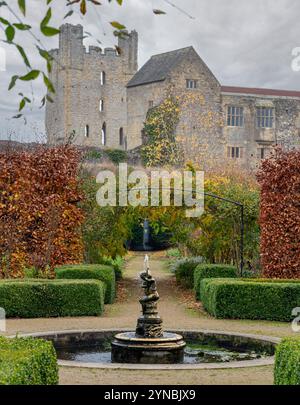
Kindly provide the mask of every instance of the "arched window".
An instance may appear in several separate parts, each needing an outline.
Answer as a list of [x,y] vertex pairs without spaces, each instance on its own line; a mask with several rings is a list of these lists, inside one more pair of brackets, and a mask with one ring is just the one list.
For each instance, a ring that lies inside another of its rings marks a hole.
[[102,99],[100,99],[99,104],[99,111],[102,112],[104,111],[104,100]]
[[103,70],[100,74],[100,83],[102,87],[105,83],[106,79],[106,75],[104,71]]
[[88,139],[89,135],[89,125],[86,125],[85,128],[85,137],[87,137]]
[[119,145],[122,146],[124,145],[124,132],[123,128],[120,128],[119,133]]
[[106,123],[103,123],[101,131],[101,142],[103,146],[105,146],[107,141],[106,136]]

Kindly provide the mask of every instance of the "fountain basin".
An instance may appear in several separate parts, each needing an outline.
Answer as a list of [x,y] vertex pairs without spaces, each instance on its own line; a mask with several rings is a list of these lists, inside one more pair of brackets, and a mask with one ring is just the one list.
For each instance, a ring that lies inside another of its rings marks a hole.
[[[145,364],[111,363],[111,344],[115,335],[127,331],[120,329],[103,329],[101,330],[65,330],[24,334],[18,336],[31,336],[37,338],[41,338],[52,341],[57,352],[59,366],[86,368],[107,369],[119,369],[130,370],[134,369],[145,370],[181,370],[214,369],[227,369],[273,365],[276,345],[280,342],[279,338],[249,334],[242,334],[225,331],[201,330],[177,330],[171,332],[182,335],[188,344],[196,342],[202,344],[216,344],[221,347],[229,350],[248,351],[254,351],[263,355],[257,358],[241,360],[238,361],[233,359],[225,362],[202,362],[198,363],[190,362],[185,359],[183,363],[173,364]],[[96,353],[99,347],[103,348],[102,353]]]
[[162,337],[156,338],[137,337],[134,331],[116,334],[111,344],[111,355],[112,363],[155,364],[167,364],[182,363],[184,358],[184,349],[186,345],[181,335],[173,333],[164,333]]

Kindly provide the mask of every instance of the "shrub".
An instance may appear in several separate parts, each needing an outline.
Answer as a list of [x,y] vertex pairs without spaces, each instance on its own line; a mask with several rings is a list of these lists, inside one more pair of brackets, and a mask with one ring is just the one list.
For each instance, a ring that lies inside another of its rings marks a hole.
[[83,247],[80,231],[80,227],[83,221],[83,213],[77,204],[81,199],[78,177],[80,158],[80,154],[76,147],[68,145],[45,148],[41,147],[30,150],[16,150],[12,148],[5,152],[0,151],[0,235],[0,278],[6,278],[23,276],[24,267],[33,266],[38,272],[53,272],[54,266],[82,260],[83,254]]
[[195,268],[194,273],[194,288],[197,300],[201,300],[200,284],[203,279],[212,278],[232,278],[237,277],[237,272],[236,267],[228,265],[208,264],[200,264]]
[[95,265],[83,264],[81,265],[68,265],[60,267],[55,269],[57,279],[91,279],[100,280],[104,283],[106,287],[105,296],[105,303],[110,304],[114,302],[115,296],[115,273],[113,267],[99,264]]
[[200,285],[200,295],[205,309],[212,315],[218,318],[243,319],[257,319],[289,322],[292,318],[292,309],[300,306],[300,282],[273,282],[270,280],[266,282],[262,282],[258,280],[208,279],[203,279]]
[[108,149],[104,152],[108,159],[115,164],[117,164],[128,161],[127,160],[127,152],[123,150],[117,149]]
[[101,281],[95,280],[51,280],[27,279],[25,280],[4,280],[0,281],[0,307],[5,309],[7,317],[33,318],[44,317],[73,316],[94,316],[102,314],[104,307],[104,302],[105,286]]
[[300,338],[284,338],[281,342],[276,348],[275,362],[274,375],[274,385],[300,385]]
[[294,278],[299,277],[300,259],[299,228],[300,207],[299,202],[300,168],[300,151],[295,150],[286,152],[278,150],[276,154],[270,158],[263,161],[258,177],[261,187],[260,221],[261,229],[261,255],[262,259],[263,275],[270,278]]
[[203,258],[201,257],[188,257],[190,258],[185,258],[177,261],[171,266],[171,270],[176,273],[175,274],[177,282],[183,284],[185,287],[189,288],[193,288],[194,282],[194,271],[198,264],[203,263]]
[[10,338],[0,337],[0,385],[54,385],[58,384],[58,370],[56,353],[52,343],[41,339],[27,338]]
[[103,158],[103,154],[102,151],[96,150],[91,150],[87,152],[84,156],[85,160],[96,160],[101,159]]
[[166,253],[167,257],[172,258],[177,258],[177,259],[181,258],[181,253],[179,249],[177,248],[171,248],[169,249],[168,249]]
[[120,256],[118,256],[114,259],[110,257],[104,256],[100,259],[102,264],[108,265],[113,267],[114,268],[116,280],[121,280],[123,275],[122,272],[124,264],[124,259]]

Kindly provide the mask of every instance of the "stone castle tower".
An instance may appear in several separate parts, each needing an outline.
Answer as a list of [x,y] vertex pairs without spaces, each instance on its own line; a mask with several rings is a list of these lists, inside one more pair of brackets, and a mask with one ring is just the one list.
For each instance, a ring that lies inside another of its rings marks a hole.
[[102,49],[95,46],[90,46],[87,51],[83,44],[83,26],[66,24],[61,27],[59,38],[59,49],[52,50],[51,53],[55,59],[50,77],[57,92],[53,97],[54,103],[47,102],[46,115],[46,129],[49,143],[54,144],[66,142],[71,137],[74,144],[90,146],[127,149],[127,104],[126,85],[137,71],[138,37],[137,32],[126,33],[118,39],[118,50],[114,48],[108,48]]

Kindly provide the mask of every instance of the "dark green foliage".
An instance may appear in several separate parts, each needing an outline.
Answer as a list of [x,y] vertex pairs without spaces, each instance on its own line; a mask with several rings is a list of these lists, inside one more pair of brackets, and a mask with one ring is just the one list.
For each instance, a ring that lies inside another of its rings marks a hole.
[[79,265],[67,265],[56,268],[55,271],[57,279],[91,279],[100,280],[105,283],[105,303],[110,304],[114,302],[115,297],[116,293],[115,284],[116,284],[115,277],[115,273],[113,267],[111,266],[99,264],[94,265],[84,264]]
[[110,161],[116,164],[122,163],[127,161],[127,152],[123,150],[115,149],[107,149],[106,151],[105,149],[105,154]]
[[108,265],[113,267],[114,268],[116,280],[121,280],[123,276],[123,272],[124,260],[121,256],[118,256],[114,259],[110,257],[109,257],[104,256],[100,259],[102,264]]
[[233,278],[237,277],[237,270],[235,266],[226,265],[222,264],[200,264],[195,268],[194,273],[194,288],[197,300],[201,300],[200,288],[200,284],[203,279],[210,278]]
[[84,156],[84,159],[87,160],[96,160],[101,159],[103,158],[103,154],[102,151],[98,150],[92,150],[88,151]]
[[188,257],[190,258],[185,258],[177,261],[173,264],[172,265],[171,269],[174,273],[175,271],[176,280],[179,284],[180,283],[186,287],[192,289],[194,284],[194,271],[199,264],[203,262],[203,258],[201,257]]
[[7,317],[33,318],[44,317],[75,316],[96,316],[102,314],[104,307],[105,286],[101,281],[95,280],[57,280],[22,279],[18,280],[4,280],[0,281],[0,307],[5,309]]
[[284,338],[281,342],[276,348],[275,364],[274,373],[274,385],[300,385],[300,338]]
[[56,353],[52,343],[41,339],[27,338],[10,338],[0,337],[0,385],[54,385],[58,384],[58,370]]
[[292,309],[300,306],[300,282],[282,282],[269,280],[265,282],[255,280],[211,279],[203,279],[200,284],[200,295],[205,309],[212,315],[218,318],[239,319],[256,319],[287,322],[292,320]]

